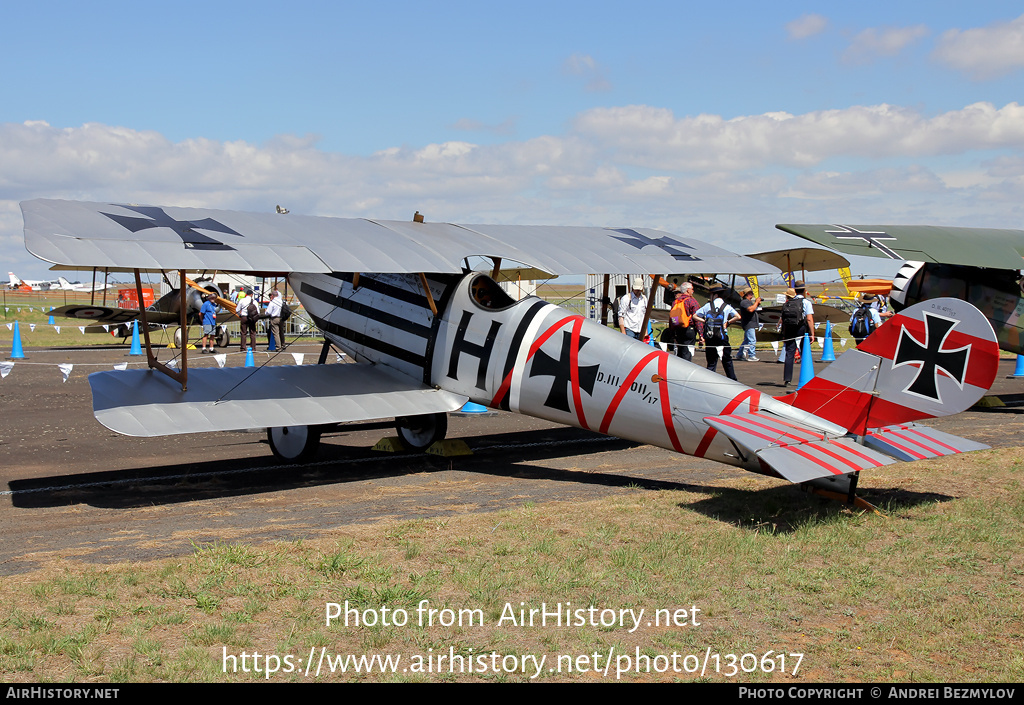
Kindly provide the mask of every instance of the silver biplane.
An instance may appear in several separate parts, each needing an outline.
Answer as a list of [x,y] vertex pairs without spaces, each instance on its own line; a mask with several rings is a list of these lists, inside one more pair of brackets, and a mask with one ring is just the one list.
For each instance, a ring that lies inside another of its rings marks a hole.
[[316,451],[322,425],[393,417],[404,445],[423,450],[446,435],[448,412],[461,408],[467,400],[709,459],[784,479],[851,503],[860,471],[902,460],[927,458],[987,447],[913,422],[961,411],[977,401],[994,379],[999,352],[991,326],[971,305],[952,299],[936,299],[908,309],[797,392],[776,399],[532,296],[513,301],[486,272],[468,271],[469,257],[491,257],[496,273],[502,261],[515,261],[558,275],[619,271],[768,274],[772,267],[707,244],[651,229],[488,225],[384,221],[44,200],[22,202],[27,250],[47,262],[133,269],[155,269],[283,273],[325,338],[361,364],[209,369],[169,369],[156,360],[147,342],[150,369],[90,374],[95,417],[106,427],[129,436],[152,436],[267,427],[272,451],[286,460],[306,460]]

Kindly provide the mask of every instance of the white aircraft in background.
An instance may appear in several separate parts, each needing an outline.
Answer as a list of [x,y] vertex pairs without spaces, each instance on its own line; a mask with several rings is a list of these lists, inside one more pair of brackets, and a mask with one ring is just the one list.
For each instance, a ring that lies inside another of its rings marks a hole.
[[14,290],[31,291],[41,291],[60,290],[90,293],[110,288],[115,285],[99,283],[94,284],[73,283],[62,277],[52,281],[40,280],[23,280],[13,273],[9,271],[9,288]]
[[76,283],[69,282],[65,277],[59,277],[57,281],[58,283],[58,288],[67,291],[85,292],[88,293],[96,291],[102,291],[113,287],[114,285],[110,284],[98,283],[94,284]]
[[45,291],[60,288],[59,281],[27,280],[23,280],[16,276],[13,272],[9,272],[9,288],[14,290],[31,291]]

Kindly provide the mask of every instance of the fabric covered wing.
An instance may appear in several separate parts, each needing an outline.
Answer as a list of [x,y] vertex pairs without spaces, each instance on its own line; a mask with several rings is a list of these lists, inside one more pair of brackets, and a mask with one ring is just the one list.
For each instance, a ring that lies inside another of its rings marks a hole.
[[570,274],[639,271],[643,272],[764,274],[777,272],[774,267],[705,243],[649,229],[541,226],[466,225],[350,219],[184,208],[47,200],[22,201],[27,249],[36,257],[55,264],[117,268],[329,273],[333,271],[461,273],[464,258],[479,255],[524,263],[555,274]]
[[188,372],[188,390],[182,393],[180,385],[164,375],[150,370],[136,370],[101,372],[89,375],[95,416],[105,427],[124,435],[144,437],[282,426],[313,425],[453,411],[461,407],[468,398],[428,387],[404,375],[384,368],[360,364],[282,366],[256,368],[192,369]]
[[848,254],[927,262],[935,262],[1001,269],[1021,269],[1024,252],[1024,230],[898,225],[781,224],[777,224],[778,229]]
[[816,430],[802,424],[780,418],[766,411],[704,418],[705,422],[757,457],[781,477],[795,483],[840,475],[894,463],[894,459],[858,444],[852,437],[828,437]]

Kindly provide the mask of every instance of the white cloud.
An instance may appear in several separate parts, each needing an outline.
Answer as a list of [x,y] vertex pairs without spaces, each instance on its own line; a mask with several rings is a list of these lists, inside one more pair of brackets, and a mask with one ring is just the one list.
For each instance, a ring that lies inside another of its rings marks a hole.
[[843,52],[843,60],[849,63],[868,63],[879,57],[889,57],[894,56],[902,51],[912,43],[928,35],[930,30],[922,24],[909,27],[893,27],[871,28],[865,29],[854,36],[849,47]]
[[670,110],[649,106],[602,108],[582,112],[567,133],[484,145],[462,140],[386,149],[366,157],[323,151],[315,136],[280,136],[263,144],[195,138],[174,143],[158,133],[92,123],[74,128],[54,127],[42,122],[0,125],[0,245],[10,268],[40,279],[45,267],[24,251],[17,201],[41,197],[271,211],[276,203],[305,214],[407,219],[418,209],[433,221],[625,225],[656,227],[714,241],[739,250],[772,249],[771,222],[816,222],[846,219],[863,222],[927,222],[1015,228],[1024,214],[1024,108],[1013,102],[1002,107],[979,103],[931,117],[906,107],[877,105],[796,114],[775,112],[726,118],[720,115],[676,116]]
[[976,80],[990,79],[1024,67],[1024,15],[1013,20],[994,23],[986,27],[963,30],[951,29],[942,34],[933,53],[934,59],[956,70],[969,74]]
[[790,39],[798,40],[807,38],[818,34],[824,31],[828,24],[828,19],[821,15],[812,13],[806,14],[786,24],[785,28]]
[[592,109],[581,114],[574,125],[577,131],[609,152],[613,161],[656,169],[680,171],[742,170],[775,166],[807,168],[837,156],[876,158],[957,154],[973,150],[1024,147],[1024,107],[1012,102],[997,110],[991,103],[979,103],[929,118],[912,109],[889,105],[863,106],[793,115],[782,111],[727,119],[717,115],[676,118],[669,109],[640,106]]
[[586,90],[592,92],[605,92],[611,90],[611,83],[607,78],[605,69],[591,55],[574,53],[563,62],[562,70],[566,74],[584,79]]

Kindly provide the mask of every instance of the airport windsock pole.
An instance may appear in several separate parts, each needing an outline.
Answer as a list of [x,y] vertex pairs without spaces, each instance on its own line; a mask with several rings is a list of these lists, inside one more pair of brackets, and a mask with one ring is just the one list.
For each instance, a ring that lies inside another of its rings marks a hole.
[[1014,373],[1010,376],[1015,378],[1024,377],[1024,355],[1018,354],[1016,361],[1016,365]]
[[809,335],[805,334],[803,338],[801,356],[799,381],[797,387],[797,391],[814,377],[813,360],[810,340]]
[[20,334],[19,322],[15,320],[13,330],[13,335],[11,355],[9,359],[25,359]]
[[248,346],[245,361],[245,367],[255,367],[253,348],[249,347]]
[[141,348],[138,326],[138,321],[134,320],[132,323],[132,339],[129,356],[140,356],[143,354]]
[[826,328],[823,343],[823,352],[821,360],[823,362],[831,362],[836,360],[834,349],[832,335],[832,325],[830,321],[826,321]]

